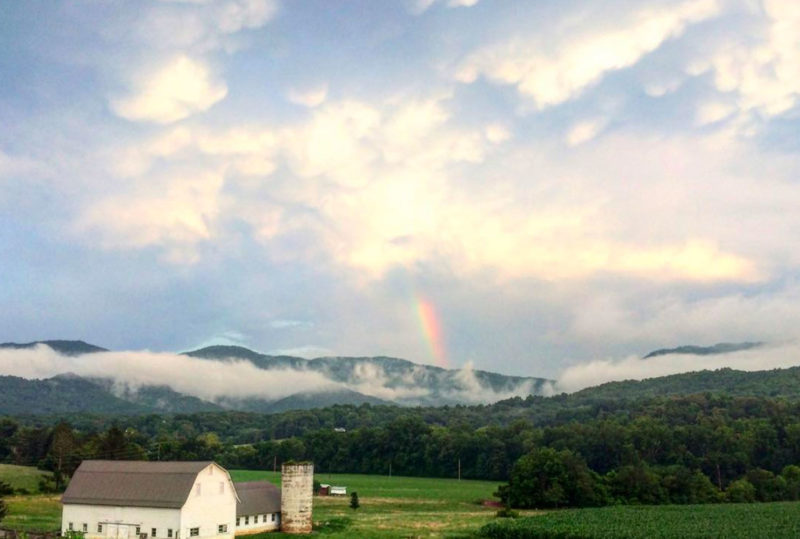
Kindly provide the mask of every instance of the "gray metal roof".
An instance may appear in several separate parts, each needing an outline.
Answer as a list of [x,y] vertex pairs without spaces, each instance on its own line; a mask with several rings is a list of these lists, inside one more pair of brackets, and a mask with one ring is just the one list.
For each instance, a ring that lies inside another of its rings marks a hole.
[[209,461],[195,462],[105,461],[101,460],[84,460],[77,469],[62,497],[62,504],[79,504],[171,508],[181,508],[188,498],[198,473],[214,462]]
[[274,485],[265,481],[253,481],[249,482],[241,482],[233,483],[240,501],[237,505],[236,516],[241,516],[262,514],[277,513],[281,511],[281,490]]

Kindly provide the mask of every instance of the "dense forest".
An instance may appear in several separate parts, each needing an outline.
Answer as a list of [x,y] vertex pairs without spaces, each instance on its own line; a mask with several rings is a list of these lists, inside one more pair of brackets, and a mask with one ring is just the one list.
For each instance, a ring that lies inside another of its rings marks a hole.
[[[609,399],[578,394],[568,396],[515,398],[491,405],[429,408],[405,408],[390,406],[341,406],[271,415],[223,412],[169,416],[157,415],[116,417],[83,415],[61,418],[7,418],[0,420],[0,461],[37,466],[53,471],[52,489],[61,487],[82,458],[188,460],[213,459],[230,468],[270,469],[288,459],[313,459],[318,471],[381,474],[392,472],[397,475],[455,477],[460,467],[462,477],[511,482],[497,493],[513,506],[601,505],[607,503],[683,503],[707,501],[797,499],[800,487],[800,402],[766,397],[738,397],[710,394]],[[531,497],[533,491],[547,494]]]

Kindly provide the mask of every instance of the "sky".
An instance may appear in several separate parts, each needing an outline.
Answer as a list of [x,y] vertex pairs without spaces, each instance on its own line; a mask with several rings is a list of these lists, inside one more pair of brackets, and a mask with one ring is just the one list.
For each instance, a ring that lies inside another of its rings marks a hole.
[[571,0],[567,1],[415,0],[386,1],[208,0],[114,2],[34,1],[0,3],[0,341],[80,339],[115,350],[182,351],[209,344],[237,344],[261,351],[313,357],[328,355],[388,355],[451,368],[470,367],[512,374],[555,377],[581,364],[601,365],[674,345],[747,341],[794,343],[800,307],[800,3],[786,0]]

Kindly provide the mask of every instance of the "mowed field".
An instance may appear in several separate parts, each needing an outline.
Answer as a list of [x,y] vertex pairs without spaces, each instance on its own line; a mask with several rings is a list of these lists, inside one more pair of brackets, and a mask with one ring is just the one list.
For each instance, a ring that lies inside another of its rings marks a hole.
[[[347,487],[348,497],[315,497],[313,519],[319,533],[332,538],[350,538],[467,537],[483,525],[493,520],[497,508],[483,507],[480,501],[490,499],[500,482],[484,481],[377,476],[350,474],[322,474],[314,476],[319,482]],[[276,484],[280,484],[279,473],[257,471],[231,470],[234,481],[241,481],[265,479]],[[349,494],[354,491],[358,493],[361,507],[355,511],[349,507],[350,499]]]

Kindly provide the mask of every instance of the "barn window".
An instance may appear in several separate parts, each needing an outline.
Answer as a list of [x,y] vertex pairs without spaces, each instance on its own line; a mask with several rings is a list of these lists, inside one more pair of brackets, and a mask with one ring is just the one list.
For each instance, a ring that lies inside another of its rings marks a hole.
[[199,536],[199,527],[194,527],[196,528],[190,528],[189,533],[190,536],[193,537]]
[[273,523],[276,519],[276,516],[274,512],[272,515],[271,513],[271,520]]
[[221,524],[219,525],[218,526],[218,533],[222,534],[223,533],[227,533],[227,524]]
[[244,520],[245,525],[249,525],[249,516],[245,516],[245,522]]
[[236,526],[240,526],[240,517],[237,517],[236,520]]
[[172,529],[168,529],[167,532],[167,536],[168,538],[172,538],[173,536],[173,531]]
[[98,523],[97,527],[97,531],[98,533],[102,533],[103,531],[103,527],[102,523]]
[[68,528],[69,531],[73,531],[74,529],[73,523],[69,521]]
[[151,537],[156,537],[157,535],[157,530],[156,528],[152,528],[151,531]]
[[136,526],[135,529],[135,533],[137,536],[140,535],[141,531],[140,530],[140,526]]
[[83,523],[82,526],[82,531],[85,533],[89,532],[88,531],[88,525],[87,523]]

